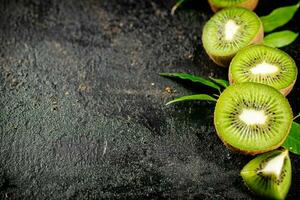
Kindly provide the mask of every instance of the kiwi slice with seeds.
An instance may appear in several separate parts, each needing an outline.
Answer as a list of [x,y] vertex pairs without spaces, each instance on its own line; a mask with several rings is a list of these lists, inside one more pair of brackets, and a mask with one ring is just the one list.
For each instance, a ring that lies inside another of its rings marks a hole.
[[228,66],[231,60],[236,54],[239,50],[243,48],[252,44],[258,44],[262,42],[263,38],[263,27],[261,22],[258,16],[253,12],[243,8],[228,8],[222,10],[214,15],[204,26],[202,36],[202,40],[203,46],[210,58],[217,64],[221,66]]
[[238,83],[231,85],[224,90],[217,101],[214,113],[214,122],[217,133],[220,138],[227,147],[235,151],[241,152],[241,153],[254,155],[276,149],[284,142],[289,133],[293,119],[293,115],[291,107],[287,99],[277,90],[267,85],[251,82],[244,83]]
[[208,1],[213,12],[216,12],[221,9],[229,7],[241,7],[246,8],[250,10],[254,10],[256,7],[258,3],[258,0],[208,0]]
[[252,45],[254,46],[247,47],[238,52],[236,56],[232,60],[230,64],[229,71],[229,77],[230,83],[251,82],[256,82],[266,84],[273,87],[282,92],[285,96],[291,91],[296,81],[298,72],[297,67],[293,59],[289,55],[282,51],[278,49],[261,45]]
[[285,199],[290,187],[291,183],[292,175],[291,162],[287,150],[276,150],[258,156],[252,160],[244,167],[240,173],[245,183],[250,190],[254,192],[258,196],[270,199]]

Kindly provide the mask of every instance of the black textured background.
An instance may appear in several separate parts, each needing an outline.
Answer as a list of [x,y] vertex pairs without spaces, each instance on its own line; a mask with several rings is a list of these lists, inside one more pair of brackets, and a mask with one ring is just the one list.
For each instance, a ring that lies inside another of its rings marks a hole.
[[[13,0],[0,0],[0,114],[0,195],[1,199],[158,199],[166,198],[187,199],[253,199],[239,176],[239,171],[252,157],[233,153],[225,148],[216,135],[213,126],[213,104],[199,103],[183,103],[172,106],[163,106],[167,101],[177,96],[195,93],[210,92],[204,87],[196,87],[184,82],[176,82],[158,76],[158,72],[186,72],[206,76],[212,75],[219,78],[226,78],[226,69],[218,67],[208,59],[202,47],[200,38],[203,25],[212,14],[206,1],[192,0],[177,12],[175,16],[170,16],[170,9],[174,2],[170,0]],[[293,183],[288,199],[298,199],[300,194],[300,159],[292,155],[293,169]],[[279,6],[296,3],[296,0],[290,1],[279,0],[275,1],[261,0],[257,10],[258,15],[264,15]],[[300,112],[300,86],[299,81],[289,98],[295,113]],[[300,45],[299,40],[284,49],[300,64],[299,52]],[[286,27],[300,33],[299,13]],[[172,94],[165,91],[166,86],[172,88]]]

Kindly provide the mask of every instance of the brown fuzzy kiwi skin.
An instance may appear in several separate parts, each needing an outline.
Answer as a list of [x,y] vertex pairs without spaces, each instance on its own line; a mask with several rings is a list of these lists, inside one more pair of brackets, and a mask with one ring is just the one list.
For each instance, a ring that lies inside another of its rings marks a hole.
[[293,83],[289,85],[289,86],[285,88],[280,90],[281,93],[285,96],[287,96],[292,90],[296,82],[296,81],[297,80],[293,81]]
[[[241,7],[246,8],[250,10],[254,10],[256,7],[259,1],[260,0],[248,0],[244,2],[235,6],[236,7]],[[219,7],[212,2],[212,0],[208,0],[208,2],[213,12],[215,12],[215,13],[220,10],[224,8]]]
[[225,68],[229,66],[230,62],[234,56],[215,56],[211,54],[210,54],[207,52],[208,55],[213,62],[219,66],[224,67],[225,67]]
[[[213,60],[213,62],[222,67],[228,67],[232,59],[235,55],[236,54],[234,54],[227,56],[216,56],[211,54],[207,52],[208,56]],[[249,46],[255,44],[261,44],[263,41],[264,35],[264,31],[262,23],[261,22],[260,28],[258,32],[251,42],[246,46]]]
[[[254,151],[249,151],[241,149],[239,149],[231,145],[224,140],[223,139],[218,132],[217,128],[216,128],[216,132],[218,136],[225,146],[232,151],[235,152],[247,155],[251,155],[253,156],[267,152],[274,150],[280,147],[285,141],[289,134],[287,133],[286,135],[278,144],[271,147],[267,149]],[[215,116],[214,119],[214,123],[215,127],[218,127],[216,125]],[[288,133],[290,131],[292,124],[291,122]],[[214,112],[216,112],[215,110]]]

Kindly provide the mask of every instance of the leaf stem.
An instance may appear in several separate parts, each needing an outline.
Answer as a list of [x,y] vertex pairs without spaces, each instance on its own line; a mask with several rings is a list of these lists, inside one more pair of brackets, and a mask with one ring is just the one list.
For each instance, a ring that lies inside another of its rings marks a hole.
[[[217,94],[214,94],[212,95],[216,97],[219,98],[219,95]],[[221,92],[220,91],[220,93],[221,93]]]
[[177,10],[180,5],[185,1],[187,0],[182,0],[178,1],[172,8],[171,11],[171,15],[174,15],[176,10]]
[[300,113],[294,117],[293,120],[295,120],[300,117]]

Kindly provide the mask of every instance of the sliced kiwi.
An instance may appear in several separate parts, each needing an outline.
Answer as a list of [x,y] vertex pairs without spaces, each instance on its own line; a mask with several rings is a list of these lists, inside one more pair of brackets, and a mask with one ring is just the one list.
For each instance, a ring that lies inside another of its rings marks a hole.
[[253,155],[269,151],[278,148],[284,141],[289,133],[293,119],[293,115],[291,107],[287,99],[277,90],[267,85],[251,82],[244,83],[237,83],[230,86],[225,89],[220,96],[215,107],[214,118],[214,122],[216,129],[218,135],[225,145],[231,149],[245,154],[249,154]]
[[241,175],[245,183],[248,187],[251,190],[258,196],[270,199],[285,199],[290,187],[291,183],[292,175],[291,162],[287,150],[282,151],[280,150],[276,150],[258,156],[247,164],[241,171]]
[[252,44],[257,44],[262,42],[263,38],[263,27],[261,22],[258,16],[253,12],[243,8],[228,8],[224,9],[217,13],[205,24],[202,35],[202,42],[205,50],[212,60],[217,64],[221,66],[228,66],[231,60],[236,54],[239,50],[243,48]]
[[250,10],[254,10],[256,7],[258,3],[258,0],[208,0],[209,3],[213,12],[216,12],[221,9],[229,7],[241,7],[246,8]]
[[229,79],[231,83],[248,82],[256,82],[266,84],[271,86],[280,91],[286,96],[292,89],[296,81],[297,77],[297,67],[293,59],[289,55],[282,51],[278,49],[261,45],[252,45],[254,46],[247,47],[238,52],[236,56],[232,60],[230,64],[229,71]]

